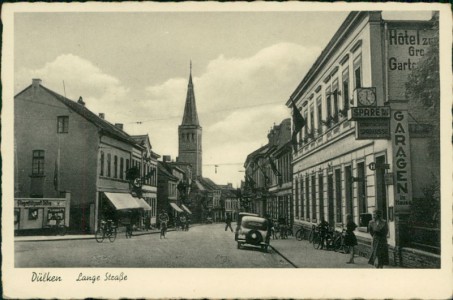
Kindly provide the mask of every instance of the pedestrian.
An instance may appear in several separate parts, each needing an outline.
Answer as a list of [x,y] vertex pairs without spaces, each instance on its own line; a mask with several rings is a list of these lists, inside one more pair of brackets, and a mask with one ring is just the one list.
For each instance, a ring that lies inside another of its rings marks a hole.
[[324,249],[328,250],[327,248],[326,241],[326,237],[329,230],[329,223],[322,217],[320,224],[318,226],[319,231],[321,240],[321,248],[319,249]]
[[231,224],[232,220],[232,219],[230,215],[228,214],[227,213],[227,217],[225,221],[226,225],[225,228],[225,230],[226,232],[229,227],[232,233],[233,231]]
[[346,231],[345,236],[344,243],[348,248],[350,255],[350,260],[346,263],[350,264],[354,264],[355,247],[357,244],[357,239],[354,233],[354,231],[357,227],[357,226],[353,221],[352,215],[348,214],[346,217],[347,222],[346,227]]
[[273,234],[273,222],[269,214],[266,214],[267,224],[266,242],[267,243],[269,243],[271,235]]
[[164,237],[165,239],[165,235],[167,230],[167,226],[169,219],[169,217],[164,208],[159,215],[160,227],[160,238]]
[[[372,242],[372,252],[369,259],[368,263],[375,266],[377,268],[383,268],[383,266],[389,264],[388,248],[387,239],[388,229],[388,225],[386,221],[382,219],[382,212],[376,209],[373,213],[373,220],[369,222],[368,229],[373,239]],[[376,258],[377,260],[377,264],[375,264]]]
[[182,213],[179,218],[179,222],[181,227],[181,230],[185,230],[186,222],[186,217],[184,213]]

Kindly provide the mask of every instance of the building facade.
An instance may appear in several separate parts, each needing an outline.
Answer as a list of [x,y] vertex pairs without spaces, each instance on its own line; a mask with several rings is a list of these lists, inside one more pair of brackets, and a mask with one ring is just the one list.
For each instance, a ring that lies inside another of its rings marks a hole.
[[[434,157],[427,155],[430,135],[437,134],[426,122],[426,116],[417,112],[411,99],[406,97],[406,84],[411,73],[429,52],[430,44],[437,44],[436,20],[415,22],[384,20],[380,12],[351,12],[286,103],[290,108],[293,100],[307,123],[299,134],[297,149],[293,154],[292,167],[293,171],[294,225],[308,228],[324,219],[334,226],[340,226],[346,222],[346,215],[352,215],[355,223],[359,225],[356,235],[359,241],[359,249],[363,255],[369,255],[371,238],[366,228],[374,210],[381,210],[389,225],[389,252],[392,262],[397,265],[410,265],[413,260],[414,237],[411,233],[410,216],[413,208],[412,204],[416,199],[425,197],[423,190],[440,178],[439,165]],[[435,248],[440,246],[435,242],[425,255],[426,266],[439,266]]]
[[[112,206],[107,199],[106,192],[130,196],[132,188],[131,181],[127,179],[127,171],[134,165],[138,169],[137,178],[144,177],[143,158],[146,148],[138,143],[123,130],[121,124],[112,124],[105,120],[105,114],[96,115],[86,108],[85,103],[81,97],[77,102],[68,99],[44,87],[39,79],[34,79],[31,85],[15,96],[15,122],[14,126],[15,144],[15,198],[61,198],[64,193],[71,193],[69,220],[69,230],[80,232],[94,232],[108,205]],[[137,208],[141,206],[148,208],[141,200],[125,196],[123,200],[126,205]],[[36,222],[25,229],[39,228],[45,210],[39,210]]]

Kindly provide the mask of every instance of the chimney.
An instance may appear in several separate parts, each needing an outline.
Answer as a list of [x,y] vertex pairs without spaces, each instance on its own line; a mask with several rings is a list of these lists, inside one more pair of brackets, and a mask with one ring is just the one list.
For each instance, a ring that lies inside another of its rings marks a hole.
[[123,124],[121,123],[115,123],[115,127],[116,127],[121,130],[123,130]]
[[105,117],[105,114],[103,113],[99,113],[99,118],[103,119],[104,121]]
[[82,96],[80,96],[77,102],[77,103],[83,105],[81,106],[85,106],[85,102],[83,100]]
[[39,87],[41,84],[42,80],[40,79],[32,79],[32,86],[35,88]]
[[163,162],[171,162],[171,156],[169,155],[163,155]]

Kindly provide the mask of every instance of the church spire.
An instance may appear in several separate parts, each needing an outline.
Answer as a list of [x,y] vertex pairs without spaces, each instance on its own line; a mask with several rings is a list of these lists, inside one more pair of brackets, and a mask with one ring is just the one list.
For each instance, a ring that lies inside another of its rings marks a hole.
[[183,119],[181,125],[194,125],[199,126],[198,116],[197,114],[195,98],[193,85],[192,80],[192,63],[190,60],[190,72],[186,100]]

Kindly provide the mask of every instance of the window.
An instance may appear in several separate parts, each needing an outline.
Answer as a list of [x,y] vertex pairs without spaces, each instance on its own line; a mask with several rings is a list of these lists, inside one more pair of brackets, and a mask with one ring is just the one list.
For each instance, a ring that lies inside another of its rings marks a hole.
[[347,166],[346,168],[345,166],[345,185],[346,205],[346,213],[352,215],[350,216],[354,216],[353,205],[353,188],[352,173],[351,166]]
[[314,107],[312,104],[310,107],[310,129],[309,127],[311,138],[315,137],[314,136],[315,128],[314,111]]
[[[308,129],[307,127],[309,126],[304,126],[304,137],[307,138],[308,134]],[[305,121],[307,121],[308,120],[307,115],[308,117],[308,113],[306,109],[303,114]]]
[[320,95],[317,99],[317,127],[318,133],[321,134],[322,132],[322,99]]
[[118,158],[115,154],[114,159],[114,178],[118,178]]
[[344,116],[349,109],[349,70],[347,67],[343,72],[342,79],[343,79],[342,88],[343,104]]
[[104,153],[102,150],[100,153],[100,176],[103,176],[104,174]]
[[44,150],[33,150],[32,169],[32,175],[44,175]]
[[306,208],[306,217],[309,218],[310,218],[310,207],[309,190],[309,177],[307,176],[305,180],[305,190]]
[[126,159],[126,171],[129,170],[130,166],[130,162],[129,159]]
[[311,206],[312,212],[312,220],[315,220],[316,218],[316,176],[312,176],[311,179],[312,198],[311,200],[312,202],[311,201],[312,208]]
[[111,177],[111,154],[107,154],[107,177]]
[[68,133],[69,119],[69,117],[67,116],[58,116],[57,119],[57,133]]
[[295,184],[295,217],[298,218],[299,218],[299,187],[299,183],[298,179],[296,179]]
[[320,215],[319,216],[320,220],[323,220],[324,218],[324,188],[323,175],[322,173],[318,175],[318,183],[319,187],[318,187],[319,205],[319,211]]
[[341,169],[336,169],[335,172],[335,192],[336,198],[335,196],[336,204],[336,222],[340,223],[343,222],[342,217],[342,196],[341,177]]
[[367,211],[366,187],[365,162],[361,162],[357,164],[358,195],[358,198],[359,214],[366,213]]
[[121,156],[120,161],[120,167],[119,178],[122,179],[124,178],[124,160]]
[[332,94],[333,98],[333,116],[334,122],[338,122],[339,107],[338,104],[338,80],[335,80],[333,84],[333,90]]
[[331,95],[331,91],[330,87],[325,91],[326,95],[326,99],[327,111],[327,115],[326,120],[329,125],[330,125],[330,120],[332,116],[332,110]]
[[362,81],[361,66],[362,62],[361,59],[361,55],[359,55],[354,61],[354,81],[355,85],[354,88],[356,89],[362,87]]
[[304,204],[305,206],[304,197],[304,183],[303,178],[301,178],[300,183],[300,198],[301,205],[300,203],[301,212],[300,214],[301,218],[304,218]]

